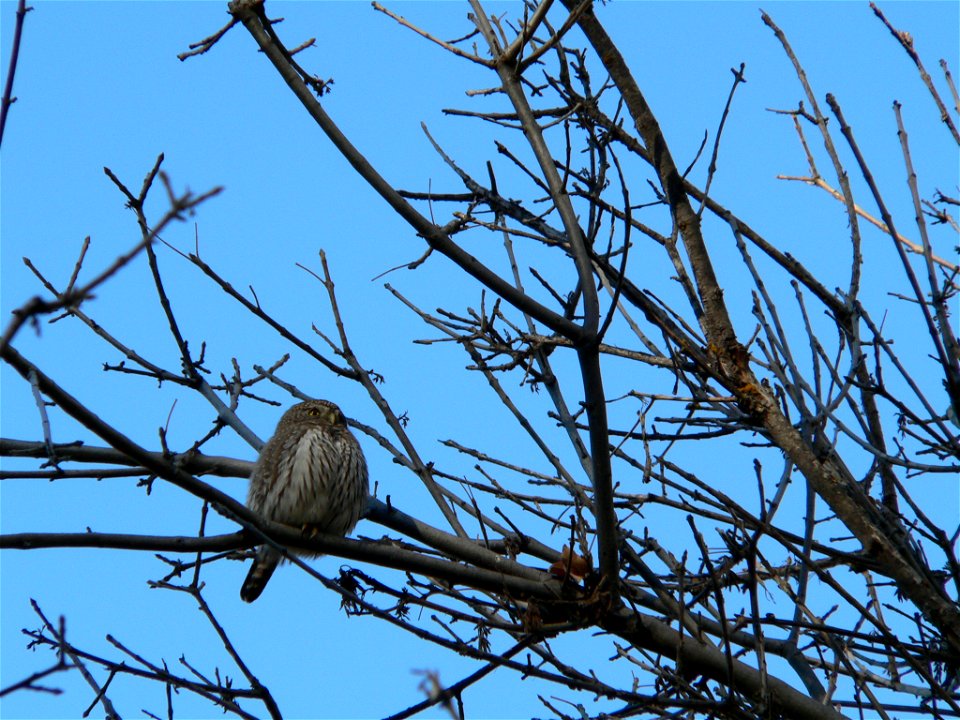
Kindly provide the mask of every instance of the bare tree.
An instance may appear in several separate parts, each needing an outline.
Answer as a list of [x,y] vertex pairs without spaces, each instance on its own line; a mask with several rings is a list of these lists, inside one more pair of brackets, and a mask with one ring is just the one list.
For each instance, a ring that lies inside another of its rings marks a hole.
[[[142,239],[112,265],[81,283],[82,255],[67,286],[59,287],[35,270],[47,293],[19,307],[0,340],[0,356],[33,387],[42,417],[52,408],[77,420],[102,440],[102,446],[57,444],[50,437],[0,440],[0,454],[45,460],[38,471],[4,471],[3,477],[140,477],[176,485],[196,497],[201,519],[197,536],[42,533],[2,535],[2,548],[92,547],[182,554],[156,586],[191,594],[225,644],[246,684],[158,666],[117,642],[117,659],[86,652],[37,606],[43,624],[31,641],[56,651],[56,663],[2,691],[28,691],[49,674],[77,668],[89,681],[106,714],[115,715],[108,689],[115,676],[138,675],[199,696],[240,717],[282,716],[282,703],[256,678],[257,658],[241,658],[203,593],[204,569],[264,544],[313,550],[363,563],[328,578],[292,555],[290,560],[340,598],[348,615],[369,615],[478,662],[478,670],[451,686],[427,676],[428,699],[393,715],[399,719],[439,705],[464,718],[461,693],[493,672],[515,672],[555,689],[574,710],[542,696],[550,713],[560,716],[840,718],[846,715],[960,717],[960,567],[956,552],[959,526],[945,527],[911,490],[919,477],[944,482],[960,471],[960,351],[949,313],[957,292],[955,196],[923,197],[899,105],[893,107],[914,214],[910,233],[890,213],[838,100],[816,94],[785,34],[763,13],[799,78],[799,105],[779,113],[794,129],[810,167],[805,177],[784,176],[830,192],[846,211],[846,227],[824,228],[845,251],[845,286],[836,287],[750,226],[746,209],[727,208],[710,196],[724,128],[746,68],[733,68],[729,99],[712,142],[700,148],[709,168],[701,188],[677,165],[656,117],[590,0],[528,3],[519,18],[496,17],[471,0],[472,30],[461,40],[444,41],[377,4],[376,9],[491,76],[490,104],[446,113],[499,128],[507,172],[489,162],[482,178],[459,166],[455,149],[429,140],[460,183],[444,190],[400,190],[385,179],[323,109],[328,83],[301,66],[260,0],[233,0],[228,25],[184,53],[183,59],[211,51],[227,32],[244,28],[330,142],[425,244],[411,271],[442,256],[485,289],[476,306],[427,311],[389,285],[390,292],[424,321],[433,343],[455,343],[541,453],[521,461],[446,439],[446,445],[476,461],[472,476],[459,476],[425,460],[369,365],[389,359],[357,357],[340,313],[332,270],[323,255],[316,278],[327,293],[331,331],[302,336],[195,254],[162,243],[163,231],[211,196],[177,193],[156,162],[138,191],[110,175],[136,217]],[[256,449],[263,443],[244,423],[244,408],[267,397],[307,398],[307,388],[285,374],[286,356],[211,374],[168,299],[158,257],[178,255],[320,369],[361,385],[390,433],[349,420],[422,485],[442,521],[436,524],[372,497],[365,519],[394,533],[380,540],[306,536],[298,529],[267,523],[201,477],[247,477],[250,462],[204,454],[203,447],[220,432],[234,432]],[[145,447],[72,396],[65,378],[49,377],[15,345],[25,326],[63,314],[83,323],[127,359],[110,369],[199,394],[216,412],[215,426],[182,449]],[[172,369],[142,356],[86,313],[86,299],[130,264],[145,258],[182,367]],[[863,294],[863,222],[886,232],[902,264],[902,286],[890,289],[922,325],[925,344],[896,344]],[[873,9],[918,69],[956,146],[957,93],[945,63],[941,69],[952,96],[947,107],[909,37]],[[584,667],[555,647],[562,634],[605,645],[614,663],[631,668],[634,683],[615,682],[605,667]],[[730,453],[754,474],[735,493],[723,492],[699,458]],[[208,536],[204,527],[210,509],[237,524],[235,533]],[[740,267],[718,269],[715,247],[735,242]],[[169,211],[149,218],[144,202],[157,191],[167,193]],[[665,261],[673,276],[652,278],[643,265]],[[871,197],[856,200],[849,178],[862,177]],[[503,253],[470,254],[478,236]],[[651,532],[648,518],[654,513],[675,532]]]

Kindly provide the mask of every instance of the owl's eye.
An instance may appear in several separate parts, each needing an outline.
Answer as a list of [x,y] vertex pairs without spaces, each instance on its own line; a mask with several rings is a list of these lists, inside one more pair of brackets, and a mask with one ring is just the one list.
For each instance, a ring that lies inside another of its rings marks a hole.
[[320,410],[316,408],[310,408],[306,411],[308,415],[314,417],[320,416],[321,414]]

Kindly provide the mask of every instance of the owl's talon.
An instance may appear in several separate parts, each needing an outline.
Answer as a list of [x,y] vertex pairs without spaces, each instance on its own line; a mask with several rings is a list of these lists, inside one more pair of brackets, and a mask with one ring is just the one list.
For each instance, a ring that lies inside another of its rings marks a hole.
[[310,523],[306,523],[301,526],[301,533],[308,539],[313,539],[322,533],[322,532],[317,524]]

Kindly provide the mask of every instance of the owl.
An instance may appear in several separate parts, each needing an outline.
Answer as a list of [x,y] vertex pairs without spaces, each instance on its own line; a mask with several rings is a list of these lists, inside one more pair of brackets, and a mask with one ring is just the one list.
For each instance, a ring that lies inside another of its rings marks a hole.
[[[251,475],[247,506],[265,519],[305,529],[344,536],[354,528],[365,506],[368,492],[368,471],[361,447],[346,425],[345,417],[337,405],[325,400],[311,400],[292,406],[282,416],[274,434],[263,447]],[[278,550],[268,545],[258,547],[253,564],[241,588],[240,595],[245,602],[252,602],[260,595],[282,557]]]

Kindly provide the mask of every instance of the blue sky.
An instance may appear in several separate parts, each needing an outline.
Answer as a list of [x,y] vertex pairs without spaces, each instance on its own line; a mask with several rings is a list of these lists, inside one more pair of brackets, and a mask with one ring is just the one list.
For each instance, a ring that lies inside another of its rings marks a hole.
[[[470,473],[472,464],[436,443],[446,437],[522,459],[532,451],[478,376],[463,373],[468,359],[456,347],[412,345],[411,339],[435,336],[382,287],[385,279],[426,310],[479,303],[479,289],[439,258],[417,271],[377,275],[420,256],[423,244],[354,175],[315,127],[243,30],[235,27],[209,54],[181,63],[176,55],[226,22],[225,2],[45,2],[37,0],[27,20],[0,174],[0,305],[5,326],[10,312],[42,289],[20,260],[25,255],[55,283],[66,283],[85,235],[92,237],[84,268],[87,278],[137,241],[137,224],[102,168],[106,166],[135,189],[160,152],[175,188],[226,190],[164,236],[171,245],[200,254],[240,289],[253,284],[262,305],[308,336],[310,323],[333,330],[321,286],[294,263],[319,270],[318,250],[326,251],[352,342],[365,365],[385,374],[384,392],[396,409],[411,411],[411,433],[429,456],[455,472]],[[845,285],[845,258],[822,229],[825,218],[843,229],[842,206],[811,188],[775,180],[776,174],[803,174],[806,167],[789,121],[766,110],[794,108],[802,91],[756,3],[667,3],[614,1],[596,10],[620,44],[682,167],[691,161],[706,129],[712,137],[731,83],[730,68],[746,62],[747,84],[739,89],[722,148],[714,195],[838,286]],[[335,83],[324,107],[389,180],[406,189],[461,191],[454,177],[430,149],[420,123],[469,171],[485,178],[484,160],[495,155],[490,128],[441,114],[444,107],[471,107],[463,91],[494,84],[481,70],[414,36],[364,2],[268,3],[269,13],[287,18],[277,29],[290,46],[314,36],[318,46],[299,56],[301,64]],[[379,717],[421,700],[417,670],[439,669],[445,683],[457,681],[477,667],[367,618],[344,619],[336,598],[291,569],[280,572],[259,602],[246,607],[236,595],[246,567],[220,562],[207,573],[207,598],[289,717]],[[47,654],[27,651],[19,628],[38,626],[27,599],[34,598],[51,618],[66,613],[69,638],[95,652],[116,655],[103,639],[107,633],[154,660],[228,666],[222,648],[187,598],[146,588],[164,569],[149,553],[54,550],[0,554],[0,664],[3,686],[48,664]],[[957,192],[957,163],[931,101],[905,56],[865,3],[770,2],[762,5],[789,37],[821,99],[828,90],[837,96],[896,214],[911,218],[891,103],[901,101],[914,153],[925,160],[921,188]],[[101,370],[121,358],[77,323],[68,321],[21,333],[16,347],[148,448],[158,447],[157,428],[169,424],[168,443],[181,449],[208,426],[213,413],[196,399]],[[3,481],[0,493],[2,532],[73,530],[174,534],[195,532],[198,507],[174,488],[157,483],[150,497],[128,480]],[[161,253],[171,297],[191,338],[208,342],[209,367],[228,372],[232,356],[245,366],[271,363],[289,350],[173,253]],[[140,261],[99,291],[87,311],[140,352],[176,370],[177,356]],[[882,5],[893,23],[911,32],[932,74],[942,56],[958,74],[958,3],[901,2]],[[504,674],[464,696],[470,717],[528,717],[546,714],[533,685]],[[75,717],[91,699],[78,675],[55,677],[64,695],[15,694],[0,704],[4,718]],[[386,430],[361,391],[294,356],[286,371],[305,391],[337,401],[352,416]],[[41,432],[30,389],[5,366],[0,368],[0,420],[4,437],[35,440]],[[467,33],[466,3],[400,1],[389,6],[443,38]],[[424,492],[367,439],[361,439],[380,489],[414,514],[429,505]],[[916,322],[904,305],[887,300],[884,276],[893,256],[886,238],[875,232],[867,235],[867,266],[877,281],[865,291],[884,305],[892,328]],[[163,688],[130,683],[114,695],[122,714],[164,713]],[[244,420],[264,439],[279,417],[276,409],[249,404]],[[6,73],[16,2],[0,1],[1,59]],[[252,448],[225,432],[206,451],[254,459]],[[563,651],[609,657],[609,647],[579,636],[558,641]],[[92,439],[62,416],[53,416],[54,440]],[[214,717],[210,706],[183,696],[176,705],[180,717]],[[946,514],[958,507],[956,482],[941,489]],[[246,483],[220,479],[218,486],[241,499]],[[324,557],[316,567],[335,575],[339,561]],[[380,537],[384,529],[360,524],[356,534]],[[495,3],[490,11],[517,13],[517,3]],[[613,377],[610,386],[628,388],[634,379]],[[227,522],[213,519],[216,531],[231,531]],[[4,460],[4,469],[36,467]],[[162,213],[159,193],[149,210]],[[747,311],[749,298],[730,298]]]

